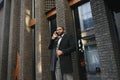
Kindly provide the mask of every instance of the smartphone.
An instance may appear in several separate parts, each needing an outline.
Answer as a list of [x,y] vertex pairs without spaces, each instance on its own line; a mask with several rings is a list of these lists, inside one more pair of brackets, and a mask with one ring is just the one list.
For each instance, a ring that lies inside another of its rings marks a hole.
[[58,36],[57,30],[56,33]]

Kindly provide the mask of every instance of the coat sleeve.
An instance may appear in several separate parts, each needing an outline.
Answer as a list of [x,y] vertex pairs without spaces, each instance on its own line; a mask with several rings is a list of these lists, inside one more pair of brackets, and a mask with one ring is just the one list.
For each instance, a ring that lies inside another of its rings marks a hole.
[[48,49],[53,49],[54,45],[54,41],[56,40],[52,39],[51,38],[49,45],[48,44]]

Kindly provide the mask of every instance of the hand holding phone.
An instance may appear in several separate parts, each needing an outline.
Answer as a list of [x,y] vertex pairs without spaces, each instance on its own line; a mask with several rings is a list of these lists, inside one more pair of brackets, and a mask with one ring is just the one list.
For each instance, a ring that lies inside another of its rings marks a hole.
[[56,39],[58,36],[57,31],[55,31],[52,36],[52,39]]

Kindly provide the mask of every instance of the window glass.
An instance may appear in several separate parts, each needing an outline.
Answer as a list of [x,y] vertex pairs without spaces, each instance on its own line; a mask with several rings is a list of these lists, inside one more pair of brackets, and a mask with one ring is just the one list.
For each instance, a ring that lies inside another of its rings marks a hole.
[[93,40],[89,39],[87,40],[83,40],[88,43],[84,44],[85,55],[86,57],[87,66],[85,67],[87,67],[87,71],[91,73],[101,72],[100,71],[100,65],[98,52],[96,42],[95,44],[96,41],[92,39]]
[[52,36],[52,35],[56,29],[57,28],[56,21],[56,15],[53,16],[48,19],[50,32],[51,36]]
[[88,2],[78,7],[78,10],[80,21],[81,30],[83,31],[88,29],[92,27],[93,27],[93,19],[92,15],[91,10],[90,2]]

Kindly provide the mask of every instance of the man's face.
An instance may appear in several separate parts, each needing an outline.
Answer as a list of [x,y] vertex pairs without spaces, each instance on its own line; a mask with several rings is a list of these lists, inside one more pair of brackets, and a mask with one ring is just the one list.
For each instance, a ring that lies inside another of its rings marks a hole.
[[60,37],[64,32],[64,31],[62,27],[57,27],[57,33]]

